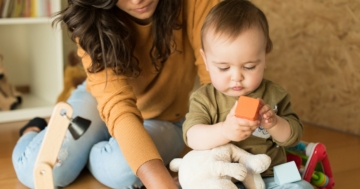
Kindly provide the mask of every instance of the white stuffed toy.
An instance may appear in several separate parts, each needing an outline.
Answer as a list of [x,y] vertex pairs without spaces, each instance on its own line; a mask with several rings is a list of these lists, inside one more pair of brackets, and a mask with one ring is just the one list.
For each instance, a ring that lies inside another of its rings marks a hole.
[[210,150],[193,150],[189,152],[182,158],[173,159],[170,163],[170,169],[175,172],[178,172],[179,181],[183,189],[238,189],[231,179],[234,178],[242,182],[247,189],[264,189],[265,185],[260,175],[263,172],[270,166],[271,158],[265,154],[253,155],[234,145],[229,143],[230,144],[223,145]]

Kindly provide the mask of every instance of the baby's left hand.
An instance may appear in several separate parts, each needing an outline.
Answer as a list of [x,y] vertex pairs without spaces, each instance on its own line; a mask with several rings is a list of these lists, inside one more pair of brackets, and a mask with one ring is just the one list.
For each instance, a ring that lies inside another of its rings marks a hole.
[[260,101],[260,108],[259,112],[260,116],[261,126],[265,129],[270,129],[276,125],[278,120],[277,120],[278,118],[275,112],[270,106],[269,104],[265,104],[265,103],[261,98]]

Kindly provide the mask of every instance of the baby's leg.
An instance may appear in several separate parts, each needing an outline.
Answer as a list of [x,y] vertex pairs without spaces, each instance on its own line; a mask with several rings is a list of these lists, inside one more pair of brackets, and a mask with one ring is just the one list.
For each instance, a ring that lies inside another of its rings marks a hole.
[[302,180],[295,182],[285,184],[281,185],[277,185],[275,182],[274,177],[266,177],[268,178],[263,178],[266,188],[267,189],[314,189],[314,187],[308,182],[304,180]]

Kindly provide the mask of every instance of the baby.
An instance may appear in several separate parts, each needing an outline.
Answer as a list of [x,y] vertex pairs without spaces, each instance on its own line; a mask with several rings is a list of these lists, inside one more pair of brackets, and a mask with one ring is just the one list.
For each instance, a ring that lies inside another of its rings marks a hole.
[[[266,17],[263,12],[249,1],[245,0],[224,0],[211,10],[205,20],[201,31],[202,43],[201,53],[211,78],[212,83],[203,86],[193,93],[190,100],[190,108],[183,126],[183,136],[187,145],[194,150],[208,150],[229,143],[234,144],[252,154],[265,154],[271,157],[271,163],[269,168],[261,174],[267,188],[313,188],[310,184],[303,180],[278,187],[274,180],[273,167],[286,162],[285,147],[296,145],[301,139],[303,132],[303,126],[299,118],[292,108],[289,93],[279,85],[269,80],[263,78],[266,67],[266,56],[272,49],[272,44],[269,34],[269,27]],[[260,99],[259,119],[253,121],[235,117],[236,100],[241,96],[246,96]],[[239,183],[240,189],[245,187]]]

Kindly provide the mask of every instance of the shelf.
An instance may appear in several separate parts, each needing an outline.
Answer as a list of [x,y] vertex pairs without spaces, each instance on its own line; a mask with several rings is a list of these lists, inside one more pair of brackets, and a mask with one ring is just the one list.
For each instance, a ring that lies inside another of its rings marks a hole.
[[43,24],[41,23],[47,24],[51,23],[54,19],[50,17],[40,17],[36,18],[1,18],[0,21],[0,25],[11,25],[28,24]]
[[19,121],[29,119],[31,119],[35,117],[49,117],[52,113],[55,104],[50,102],[47,102],[46,100],[39,97],[31,94],[26,94],[28,95],[22,95],[22,104],[15,109],[14,110],[6,111],[0,111],[0,123],[15,121]]
[[[35,117],[50,117],[57,98],[63,88],[63,47],[62,32],[60,24],[52,28],[52,24],[54,17],[36,17],[0,18],[0,52],[4,58],[2,62],[5,68],[8,81],[14,86],[29,86],[30,93],[22,96],[23,100],[22,104],[14,110],[8,111],[0,111],[0,123],[13,121],[17,121],[31,119]],[[55,15],[60,10],[62,1],[56,0],[50,0],[51,11],[51,15]]]

